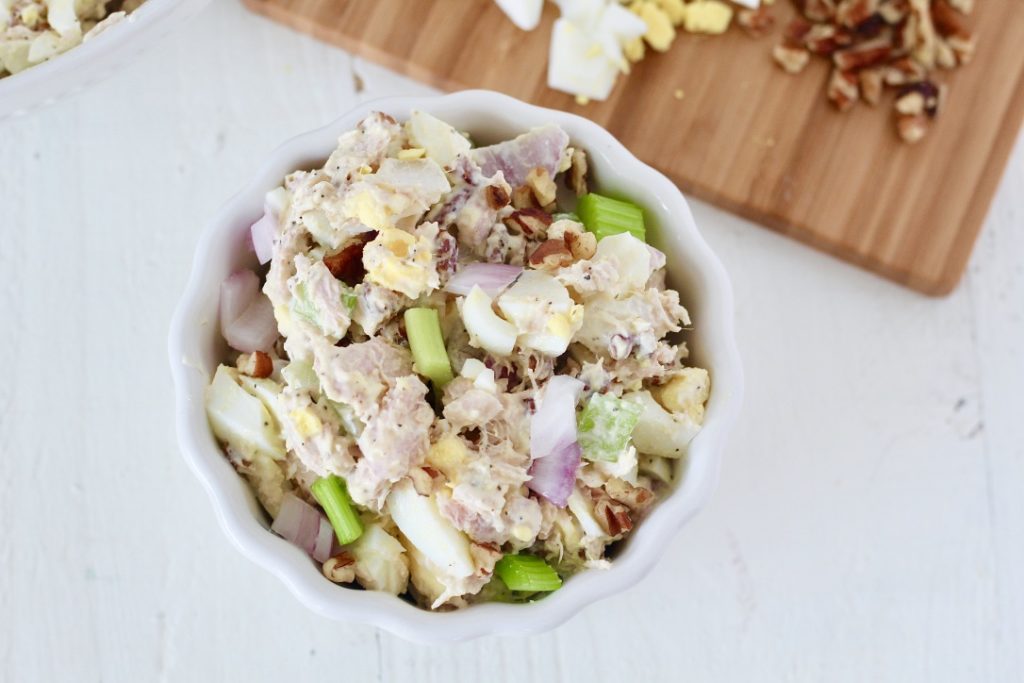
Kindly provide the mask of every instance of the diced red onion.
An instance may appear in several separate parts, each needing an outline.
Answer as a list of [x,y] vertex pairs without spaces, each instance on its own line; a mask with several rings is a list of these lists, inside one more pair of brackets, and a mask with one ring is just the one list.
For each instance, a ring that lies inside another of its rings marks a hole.
[[266,206],[263,216],[251,226],[250,231],[253,247],[259,262],[262,265],[267,263],[272,259],[273,241],[277,226],[278,217]]
[[560,508],[564,508],[574,487],[577,475],[577,470],[581,461],[581,448],[576,441],[569,444],[563,445],[560,450],[533,462],[529,470],[531,478],[527,483],[527,487]]
[[285,493],[280,510],[271,527],[273,531],[301,549],[310,554],[319,562],[324,562],[331,556],[334,546],[334,532],[327,518],[319,511],[291,493]]
[[481,263],[472,263],[459,267],[455,274],[449,279],[444,288],[448,292],[459,295],[468,295],[474,286],[478,286],[491,297],[495,296],[503,289],[515,281],[523,271],[523,267],[503,264]]
[[563,375],[556,375],[547,382],[536,410],[531,419],[531,436],[530,445],[533,462],[529,472],[532,478],[527,484],[529,488],[559,507],[564,507],[574,484],[581,454],[577,439],[576,404],[584,386],[579,380]]
[[241,352],[268,351],[279,336],[271,302],[260,290],[258,276],[251,271],[244,270],[234,273],[222,283],[220,291],[220,319],[222,335],[231,347]]

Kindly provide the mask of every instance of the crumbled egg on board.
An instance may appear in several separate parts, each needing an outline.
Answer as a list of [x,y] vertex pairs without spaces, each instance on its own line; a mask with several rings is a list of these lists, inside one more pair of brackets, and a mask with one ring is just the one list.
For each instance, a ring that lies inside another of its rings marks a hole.
[[[553,0],[561,13],[552,28],[548,68],[548,87],[574,95],[579,103],[584,104],[591,100],[603,100],[608,97],[620,72],[629,73],[629,64],[640,61],[645,55],[645,46],[659,52],[668,51],[680,28],[687,32],[714,35],[724,33],[732,22],[733,7],[721,0]],[[530,31],[538,25],[543,8],[543,0],[496,0],[498,5],[518,27]],[[731,0],[737,4],[754,10],[762,0]]]

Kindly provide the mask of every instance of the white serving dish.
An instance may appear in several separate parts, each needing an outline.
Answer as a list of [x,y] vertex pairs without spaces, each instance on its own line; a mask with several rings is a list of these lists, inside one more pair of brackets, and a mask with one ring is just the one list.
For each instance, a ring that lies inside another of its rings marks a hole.
[[135,59],[147,48],[195,15],[210,0],[149,0],[122,21],[83,43],[52,59],[0,80],[0,121],[8,117],[23,115],[39,107],[48,105],[63,97],[75,94],[111,74],[121,65]]
[[[665,176],[638,160],[605,130],[583,117],[531,105],[489,91],[466,91],[438,97],[394,97],[361,104],[329,125],[294,138],[277,149],[242,191],[230,200],[201,236],[188,286],[170,325],[169,354],[177,395],[177,430],[184,457],[207,489],[226,534],[244,554],[279,577],[300,600],[317,612],[332,619],[375,625],[409,639],[428,642],[458,641],[490,634],[532,634],[555,627],[591,603],[635,585],[656,563],[676,532],[706,501],[717,482],[721,450],[740,409],[743,386],[741,365],[734,338],[732,289],[724,268],[698,232],[685,198]],[[213,437],[204,412],[203,395],[211,374],[226,351],[217,325],[218,287],[224,278],[238,268],[255,266],[255,258],[247,246],[248,226],[262,214],[263,196],[291,170],[319,165],[335,147],[336,138],[376,109],[402,120],[413,108],[428,111],[485,143],[510,137],[537,125],[557,122],[588,154],[597,189],[619,193],[646,207],[649,240],[667,254],[671,284],[678,288],[695,324],[687,336],[695,363],[710,369],[713,384],[704,427],[693,442],[675,487],[636,528],[607,570],[590,570],[568,579],[560,590],[531,605],[481,604],[459,611],[432,614],[391,595],[343,588],[328,582],[308,555],[269,531],[267,519],[243,478],[236,474]]]

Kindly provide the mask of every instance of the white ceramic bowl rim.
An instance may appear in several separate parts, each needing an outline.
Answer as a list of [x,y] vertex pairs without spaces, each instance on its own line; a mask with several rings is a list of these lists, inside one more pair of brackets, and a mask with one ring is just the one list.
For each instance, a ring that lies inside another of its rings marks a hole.
[[[241,552],[279,577],[302,602],[317,612],[335,620],[376,625],[408,639],[424,642],[456,641],[491,634],[527,634],[552,629],[591,603],[635,585],[656,563],[678,529],[706,501],[717,482],[721,447],[739,412],[742,396],[742,369],[734,338],[732,290],[724,268],[700,235],[684,198],[666,177],[638,160],[605,130],[580,116],[534,106],[489,91],[464,91],[442,96],[388,98],[362,103],[329,125],[294,138],[278,148],[246,187],[229,202],[203,234],[197,249],[192,274],[170,328],[169,354],[177,395],[177,432],[185,459],[208,491],[222,527]],[[562,589],[530,605],[484,604],[453,612],[431,613],[383,593],[342,589],[328,582],[303,552],[267,530],[247,486],[227,462],[208,428],[202,400],[210,371],[195,361],[203,355],[200,330],[216,335],[216,287],[229,270],[222,251],[240,246],[239,234],[261,211],[263,193],[279,184],[287,172],[329,155],[339,134],[350,129],[369,112],[379,110],[404,118],[411,109],[423,109],[472,132],[471,119],[482,127],[500,122],[506,129],[519,131],[551,121],[562,126],[601,170],[601,186],[635,197],[652,213],[671,220],[674,230],[664,231],[660,238],[671,268],[675,254],[687,254],[687,278],[696,282],[702,293],[683,292],[683,304],[696,311],[695,324],[703,339],[697,358],[712,371],[712,391],[703,428],[691,444],[684,478],[670,495],[660,501],[636,529],[610,569],[585,571],[567,581]]]
[[210,0],[149,0],[122,21],[85,42],[47,61],[0,80],[0,120],[9,116],[25,114],[34,109],[51,103],[63,96],[78,92],[109,75],[122,64],[129,63],[145,49],[165,36],[204,7]]

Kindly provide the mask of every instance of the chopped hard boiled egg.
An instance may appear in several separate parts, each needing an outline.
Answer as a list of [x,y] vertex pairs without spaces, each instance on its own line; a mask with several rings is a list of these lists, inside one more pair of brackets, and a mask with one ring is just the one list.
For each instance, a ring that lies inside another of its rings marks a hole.
[[221,364],[217,370],[206,396],[207,412],[211,427],[216,437],[242,455],[263,456],[282,460],[285,456],[284,445],[275,422],[263,402],[240,386],[237,372]]
[[460,311],[464,325],[470,336],[470,344],[477,348],[482,348],[498,356],[507,356],[513,351],[518,333],[517,327],[498,316],[492,308],[492,299],[477,284],[461,302]]
[[558,356],[565,352],[575,332],[579,330],[583,320],[583,307],[573,301],[564,285],[548,274],[529,269],[521,275],[514,285],[498,298],[497,304],[503,315],[518,329],[520,346],[551,356]]
[[680,458],[685,454],[687,445],[701,428],[686,415],[669,413],[656,402],[649,391],[639,391],[623,395],[623,399],[635,402],[643,408],[632,434],[633,444],[641,453],[670,458]]
[[[418,236],[396,228],[390,228],[381,231],[375,239],[365,246],[363,253],[363,264],[367,274],[367,279],[374,283],[403,294],[413,299],[439,286],[439,278],[436,270],[432,248],[433,239],[424,234]],[[432,232],[437,233],[435,224]]]
[[469,140],[447,123],[427,113],[414,109],[405,125],[405,129],[411,143],[417,147],[425,150],[426,156],[444,167],[450,166],[458,156],[468,154],[471,147]]
[[733,12],[731,7],[724,3],[717,0],[696,0],[687,5],[683,24],[686,31],[693,33],[718,34],[725,32],[731,21]]
[[543,8],[543,0],[495,0],[497,4],[517,27],[527,31],[532,30],[538,26]]
[[474,574],[475,566],[471,556],[469,542],[465,535],[453,527],[441,514],[433,497],[421,496],[415,489],[411,480],[404,479],[392,488],[387,500],[387,508],[402,534],[435,565],[447,574],[456,577],[466,577]]

